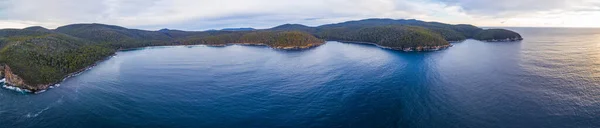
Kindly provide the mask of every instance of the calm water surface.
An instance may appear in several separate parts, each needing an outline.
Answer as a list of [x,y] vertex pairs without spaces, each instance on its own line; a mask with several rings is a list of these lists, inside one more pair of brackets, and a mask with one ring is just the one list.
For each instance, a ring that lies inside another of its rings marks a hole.
[[381,49],[374,46],[331,42],[313,49],[300,51],[287,51],[275,50],[265,47],[240,46],[218,47],[159,47],[123,52],[76,77],[68,79],[59,87],[37,95],[25,95],[6,89],[0,89],[0,127],[393,127],[550,127],[560,128],[569,127],[600,127],[600,29],[516,28],[509,28],[522,34],[526,40],[520,42],[504,43],[488,43],[472,40],[456,43],[450,49],[434,52],[410,53]]

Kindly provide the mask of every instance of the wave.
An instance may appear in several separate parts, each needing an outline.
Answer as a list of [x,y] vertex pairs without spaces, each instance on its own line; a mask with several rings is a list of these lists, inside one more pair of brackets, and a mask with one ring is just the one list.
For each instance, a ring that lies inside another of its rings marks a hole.
[[[6,89],[15,91],[20,93],[27,94],[31,93],[35,94],[39,94],[48,91],[46,90],[42,90],[34,92],[31,91],[31,90],[19,88],[19,87],[12,86],[7,84],[3,82],[0,82],[0,85],[4,88]],[[60,84],[56,84],[48,87],[50,88],[48,89],[51,89],[56,88],[60,86]]]
[[39,94],[45,92],[47,90],[42,90],[34,92],[34,94]]
[[60,84],[56,84],[48,87],[51,89],[55,88],[60,87]]

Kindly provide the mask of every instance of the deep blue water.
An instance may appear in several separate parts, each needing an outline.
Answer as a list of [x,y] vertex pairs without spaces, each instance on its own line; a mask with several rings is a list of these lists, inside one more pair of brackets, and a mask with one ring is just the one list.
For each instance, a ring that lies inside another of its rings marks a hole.
[[114,57],[85,72],[62,83],[60,87],[35,95],[25,95],[6,89],[0,89],[0,127],[409,127],[490,127],[546,127],[550,128],[581,127],[600,127],[600,29],[516,28],[509,28],[522,34],[526,40],[520,42],[500,43],[489,43],[472,40],[456,43],[450,48],[442,51],[409,53],[383,49],[374,46],[333,42],[309,50],[297,51],[274,50],[267,47],[243,46],[213,47],[156,47],[139,50],[120,52]]

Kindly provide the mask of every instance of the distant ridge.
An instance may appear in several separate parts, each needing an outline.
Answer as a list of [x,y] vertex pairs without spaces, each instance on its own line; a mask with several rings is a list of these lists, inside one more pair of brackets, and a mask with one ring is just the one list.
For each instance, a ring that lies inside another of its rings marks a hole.
[[257,29],[251,28],[223,28],[225,29],[221,29],[221,31],[252,31]]

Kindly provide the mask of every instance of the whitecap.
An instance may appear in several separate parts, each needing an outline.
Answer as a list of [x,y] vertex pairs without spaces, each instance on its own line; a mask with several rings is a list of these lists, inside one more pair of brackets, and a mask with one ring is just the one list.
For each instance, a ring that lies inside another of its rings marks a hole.
[[51,88],[56,88],[60,86],[60,84],[56,84],[48,87],[50,88],[53,89]]
[[19,87],[10,86],[5,84],[1,87],[3,87],[7,89],[12,90],[23,93],[27,93],[32,92],[30,90],[18,88]]
[[35,94],[39,94],[45,92],[47,90],[42,90],[35,92]]

